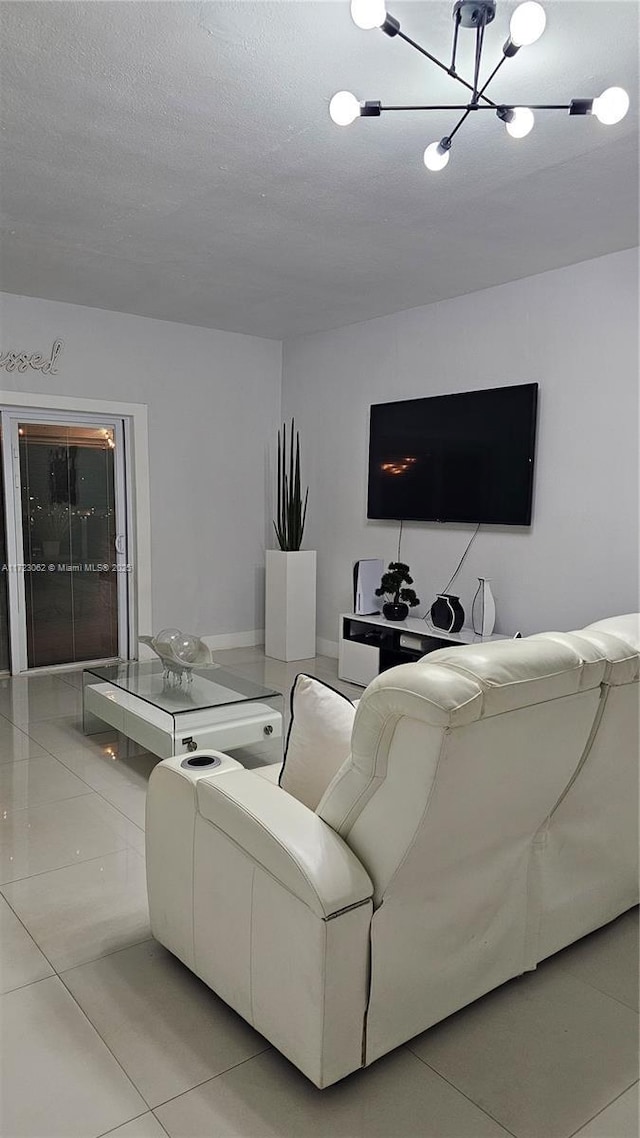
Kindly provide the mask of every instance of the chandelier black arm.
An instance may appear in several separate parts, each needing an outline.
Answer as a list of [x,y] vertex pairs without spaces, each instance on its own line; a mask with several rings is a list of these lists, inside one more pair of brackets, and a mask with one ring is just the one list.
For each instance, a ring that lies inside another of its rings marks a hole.
[[[384,106],[380,104],[377,108],[377,113],[388,110],[463,110],[463,114],[454,128],[447,136],[449,144],[472,111],[482,109],[499,110],[498,106],[484,95],[484,91],[495,76],[507,57],[504,54],[479,91],[476,86],[481,54],[483,28],[479,28],[476,46],[476,62],[474,82],[473,87],[460,79],[464,86],[472,91],[472,102],[464,106],[457,105],[423,106]],[[484,98],[485,102],[482,106],[479,103],[480,98]],[[570,109],[568,105],[562,109]],[[446,70],[444,65],[438,64]],[[430,57],[427,52],[423,52]],[[402,35],[399,31],[397,34]]]
[[482,47],[482,39],[480,33],[484,31],[484,27],[478,29],[478,36],[476,48],[476,76],[474,80],[474,92],[472,98],[472,102],[467,108],[454,128],[447,136],[449,144],[455,135],[466,120],[471,111],[477,108],[479,99],[482,97],[484,92],[495,76],[507,57],[504,53],[501,58],[479,91],[475,90],[480,63]]
[[[442,70],[473,93],[473,86],[467,82],[459,75],[440,60],[399,29],[396,33],[398,37],[408,44],[435,64]],[[495,109],[496,105],[492,100],[480,94],[477,96],[483,98],[487,104]]]
[[472,102],[467,108],[462,115],[452,131],[450,131],[446,137],[450,146],[452,140],[467,118],[471,111],[475,109],[476,104]]
[[508,57],[503,54],[501,58],[483,85],[479,93],[478,97],[480,97],[494,78],[497,73],[504,63]]
[[456,62],[457,48],[459,31],[461,20],[461,12],[459,8],[455,13],[454,34],[453,38],[451,63],[448,72],[451,76],[455,76],[456,74],[455,66]]
[[534,104],[530,103],[520,104],[510,102],[496,106],[472,104],[422,105],[390,105],[376,104],[377,109],[381,112],[394,111],[443,111],[454,110],[470,112],[475,111],[494,111],[503,107],[513,110],[527,108],[531,110],[572,110],[572,104]]
[[[485,25],[482,23],[476,28],[476,42],[474,66],[474,75],[472,101],[473,103],[477,102],[481,93],[478,88],[484,36]],[[484,91],[489,80],[484,85],[482,89]]]
[[447,149],[451,146],[451,141],[472,111],[481,110],[505,111],[527,107],[532,110],[567,110],[571,113],[589,113],[573,106],[575,102],[568,104],[497,104],[484,93],[507,58],[511,58],[516,52],[518,48],[511,48],[511,41],[507,39],[502,56],[482,86],[478,88],[479,74],[481,65],[485,24],[479,24],[476,29],[476,44],[474,64],[474,80],[473,85],[462,78],[455,69],[458,34],[460,23],[460,11],[456,12],[451,64],[448,68],[443,62],[403,32],[400,27],[398,21],[388,18],[387,23],[383,28],[389,35],[398,36],[408,44],[471,92],[471,102],[465,105],[397,105],[385,106],[380,103],[365,103],[361,114],[378,115],[383,111],[398,110],[458,110],[463,112],[459,120],[451,132],[441,141],[447,143]]

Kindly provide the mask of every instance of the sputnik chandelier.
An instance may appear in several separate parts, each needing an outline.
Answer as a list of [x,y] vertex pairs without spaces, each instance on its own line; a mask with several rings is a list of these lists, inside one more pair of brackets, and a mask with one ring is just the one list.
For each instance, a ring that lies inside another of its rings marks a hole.
[[[621,87],[610,87],[598,97],[590,99],[577,98],[566,104],[523,105],[514,103],[496,103],[484,93],[506,60],[514,57],[520,49],[536,42],[544,31],[546,20],[544,9],[534,0],[527,0],[516,8],[511,17],[509,35],[502,49],[502,57],[481,86],[480,79],[485,30],[495,17],[496,0],[456,0],[453,9],[454,24],[451,63],[447,65],[401,31],[400,22],[386,11],[385,0],[351,0],[351,15],[356,25],[365,30],[379,28],[389,37],[399,37],[471,92],[467,103],[438,105],[384,105],[378,101],[361,102],[350,92],[340,91],[330,100],[329,113],[335,124],[346,127],[360,117],[377,117],[389,111],[458,111],[462,113],[454,128],[439,141],[432,142],[424,151],[424,163],[429,171],[441,171],[448,163],[453,139],[468,117],[476,111],[492,111],[505,125],[510,136],[517,139],[529,134],[535,123],[534,111],[564,110],[571,115],[593,115],[603,124],[615,124],[625,116],[629,107],[629,96]],[[475,50],[473,83],[467,82],[455,69],[460,28],[475,30]]]

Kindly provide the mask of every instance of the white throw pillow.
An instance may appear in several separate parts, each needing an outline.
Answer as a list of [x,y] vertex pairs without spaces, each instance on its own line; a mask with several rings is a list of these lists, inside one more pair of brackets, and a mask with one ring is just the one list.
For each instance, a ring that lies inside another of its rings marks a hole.
[[286,742],[284,761],[279,780],[281,787],[314,811],[331,780],[350,754],[351,735],[356,708],[348,698],[328,685],[307,674],[298,674],[291,691],[291,719]]

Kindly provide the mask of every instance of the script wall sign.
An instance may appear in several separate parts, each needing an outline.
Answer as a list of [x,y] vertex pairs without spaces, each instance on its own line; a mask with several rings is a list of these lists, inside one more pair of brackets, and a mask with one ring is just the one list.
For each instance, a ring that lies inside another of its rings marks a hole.
[[0,369],[4,369],[8,372],[18,371],[24,374],[29,368],[40,371],[44,374],[57,374],[56,364],[64,348],[64,342],[58,338],[54,342],[49,357],[36,353],[8,351],[0,353]]

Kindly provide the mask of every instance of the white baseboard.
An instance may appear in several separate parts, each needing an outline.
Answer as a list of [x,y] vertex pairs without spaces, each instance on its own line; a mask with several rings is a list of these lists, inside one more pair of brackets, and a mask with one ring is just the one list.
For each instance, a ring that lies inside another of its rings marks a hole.
[[316,645],[317,654],[334,658],[338,658],[339,654],[339,647],[337,642],[321,638],[317,638]]
[[[208,647],[214,651],[232,648],[250,647],[264,644],[265,637],[264,629],[235,633],[230,633],[202,636],[201,638]],[[334,658],[338,658],[338,642],[319,638],[316,642],[316,650],[317,654]],[[157,659],[155,653],[146,645],[139,644],[139,659]]]
[[205,636],[200,637],[210,649],[215,650],[256,646],[264,643],[264,629],[235,633],[220,634]]

